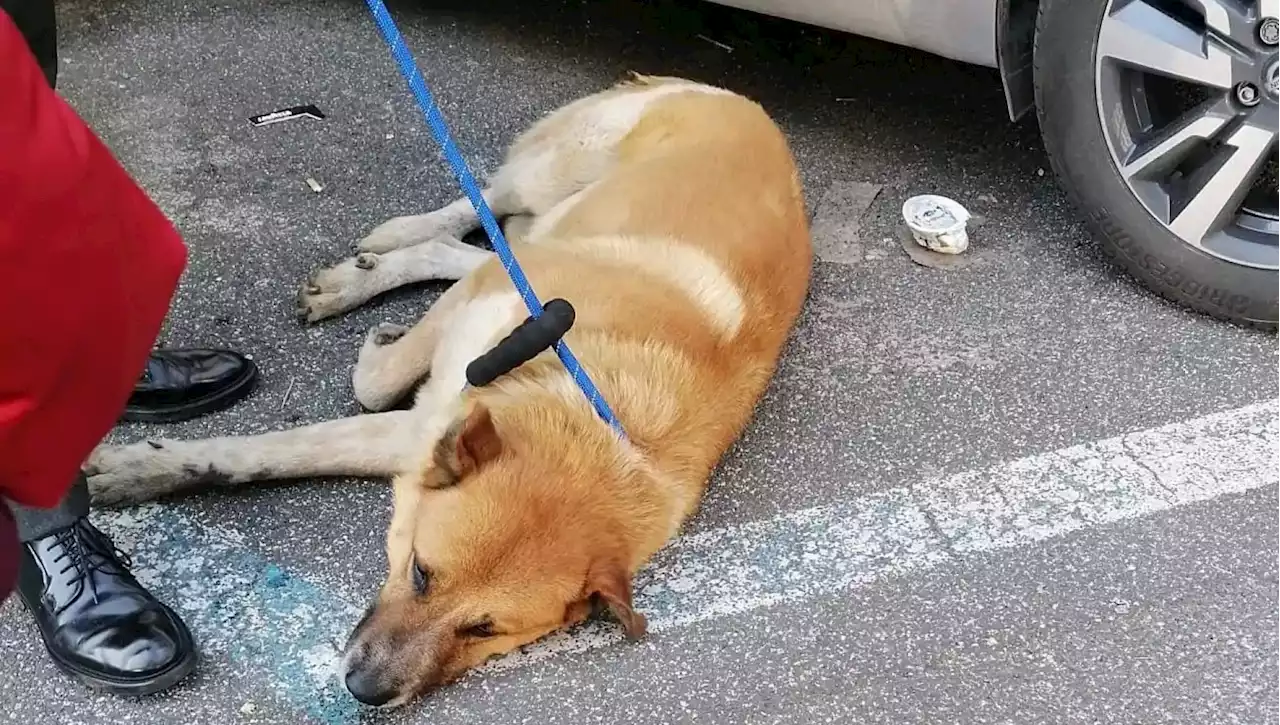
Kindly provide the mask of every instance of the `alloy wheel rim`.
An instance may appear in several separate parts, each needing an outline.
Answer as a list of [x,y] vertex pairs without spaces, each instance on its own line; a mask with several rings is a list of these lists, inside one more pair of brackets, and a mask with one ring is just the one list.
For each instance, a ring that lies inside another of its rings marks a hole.
[[1115,166],[1130,191],[1154,218],[1183,242],[1212,255],[1244,266],[1274,270],[1280,268],[1280,212],[1277,207],[1276,160],[1280,108],[1277,104],[1276,75],[1280,66],[1273,38],[1280,0],[1108,0],[1094,51],[1098,116]]

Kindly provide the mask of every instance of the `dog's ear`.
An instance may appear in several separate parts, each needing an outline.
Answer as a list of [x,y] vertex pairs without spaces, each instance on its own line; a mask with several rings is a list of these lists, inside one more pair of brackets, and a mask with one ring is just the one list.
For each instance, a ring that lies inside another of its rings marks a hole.
[[489,409],[481,404],[475,404],[461,417],[454,422],[437,444],[433,456],[436,469],[440,475],[433,477],[426,482],[429,487],[440,488],[455,484],[501,455],[503,444],[495,428]]
[[647,622],[644,616],[633,609],[631,576],[625,567],[613,560],[609,560],[594,565],[588,575],[586,587],[588,595],[598,597],[622,625],[628,638],[635,640],[643,637],[647,628]]

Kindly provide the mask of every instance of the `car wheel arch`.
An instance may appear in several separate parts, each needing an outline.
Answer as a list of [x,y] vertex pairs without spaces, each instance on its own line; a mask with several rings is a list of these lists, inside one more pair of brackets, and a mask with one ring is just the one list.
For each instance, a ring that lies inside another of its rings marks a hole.
[[1040,0],[996,0],[996,65],[1001,78],[1010,121],[1016,122],[1034,109],[1033,48]]

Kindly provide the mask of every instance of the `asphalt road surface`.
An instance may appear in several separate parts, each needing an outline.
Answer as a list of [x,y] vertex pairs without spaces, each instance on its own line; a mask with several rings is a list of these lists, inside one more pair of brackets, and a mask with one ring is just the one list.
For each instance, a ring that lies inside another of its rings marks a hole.
[[[636,597],[654,625],[646,641],[627,645],[602,623],[505,659],[416,705],[390,715],[361,711],[332,681],[335,649],[380,580],[389,495],[380,482],[318,482],[209,493],[96,516],[136,558],[139,575],[185,615],[205,649],[200,674],[171,693],[137,702],[90,694],[53,670],[25,613],[13,601],[0,610],[0,722],[172,724],[299,723],[740,723],[1261,724],[1277,722],[1277,341],[1172,308],[1113,271],[1097,253],[1049,175],[1033,122],[1009,124],[995,74],[899,48],[824,32],[687,0],[396,2],[392,8],[471,164],[492,171],[512,136],[544,112],[612,83],[628,70],[696,77],[758,98],[787,130],[804,176],[819,252],[810,302],[784,364],[750,431],[722,465],[698,520],[642,577]],[[118,440],[257,432],[356,412],[348,377],[364,332],[379,321],[411,322],[442,287],[429,284],[391,294],[343,318],[306,329],[293,320],[294,292],[311,268],[344,257],[351,243],[388,216],[430,210],[458,194],[363,6],[358,0],[70,0],[62,3],[63,91],[174,219],[191,245],[191,261],[163,340],[170,345],[226,345],[252,353],[266,375],[261,391],[233,410],[176,427],[121,427]],[[948,194],[985,218],[962,269],[936,270],[913,263],[894,236],[901,201],[925,191]],[[252,128],[247,117],[309,102],[327,117]]]

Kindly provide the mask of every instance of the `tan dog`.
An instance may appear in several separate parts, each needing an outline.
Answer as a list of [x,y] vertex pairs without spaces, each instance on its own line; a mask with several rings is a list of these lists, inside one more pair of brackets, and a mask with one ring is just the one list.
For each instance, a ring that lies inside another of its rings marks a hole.
[[713,468],[747,423],[770,378],[807,293],[811,258],[805,208],[794,162],[781,132],[757,104],[727,91],[674,78],[638,77],[564,107],[539,122],[517,140],[484,195],[496,214],[509,217],[515,252],[542,299],[564,297],[577,308],[577,321],[567,340],[627,430],[623,440],[600,419],[550,351],[483,388],[465,388],[464,368],[528,316],[496,257],[456,239],[479,224],[466,199],[421,216],[395,218],[361,241],[362,254],[315,275],[300,294],[300,314],[313,321],[342,312],[399,285],[427,279],[458,279],[411,329],[385,324],[369,332],[354,374],[355,397],[372,411],[385,411],[418,385],[414,409],[366,415],[253,437],[151,442],[100,449],[87,466],[91,490],[100,502],[139,501],[192,485],[320,476],[394,476],[394,513],[387,537],[388,576],[375,602],[349,638],[343,668],[348,689],[363,703],[396,706],[484,661],[588,617],[594,601],[606,604],[632,638],[644,633],[645,619],[631,608],[631,577],[694,513]]

